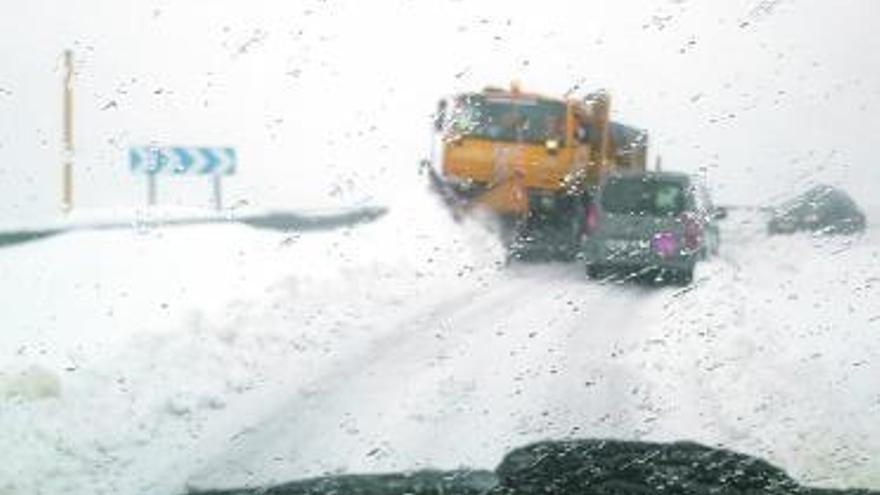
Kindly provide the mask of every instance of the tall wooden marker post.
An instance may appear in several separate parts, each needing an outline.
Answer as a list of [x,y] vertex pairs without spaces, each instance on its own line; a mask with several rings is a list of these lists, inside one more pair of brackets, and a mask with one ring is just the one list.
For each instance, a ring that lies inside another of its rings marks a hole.
[[73,54],[71,50],[65,50],[64,55],[63,103],[63,147],[62,180],[62,210],[65,214],[70,212],[73,207],[73,159],[74,155],[73,136],[73,78],[74,74],[73,63]]

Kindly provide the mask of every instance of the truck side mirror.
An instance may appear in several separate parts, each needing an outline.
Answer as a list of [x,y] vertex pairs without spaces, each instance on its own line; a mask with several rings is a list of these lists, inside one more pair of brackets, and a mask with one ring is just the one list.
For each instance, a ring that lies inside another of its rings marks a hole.
[[577,125],[575,132],[575,136],[578,143],[585,144],[589,144],[591,139],[591,131],[589,126],[585,125]]
[[440,99],[437,104],[437,109],[434,116],[434,128],[436,132],[442,132],[446,118],[446,113],[447,105],[446,100]]

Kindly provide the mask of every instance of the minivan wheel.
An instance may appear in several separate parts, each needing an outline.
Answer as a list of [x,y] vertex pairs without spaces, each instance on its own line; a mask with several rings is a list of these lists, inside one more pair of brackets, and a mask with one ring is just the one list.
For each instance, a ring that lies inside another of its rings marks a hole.
[[686,268],[675,271],[672,275],[672,281],[677,285],[682,286],[686,286],[692,284],[694,268],[695,267],[691,266]]

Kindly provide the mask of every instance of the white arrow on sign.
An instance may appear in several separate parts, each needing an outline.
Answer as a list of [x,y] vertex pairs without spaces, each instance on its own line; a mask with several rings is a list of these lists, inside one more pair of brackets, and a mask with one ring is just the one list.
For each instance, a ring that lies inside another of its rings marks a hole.
[[162,174],[181,175],[234,175],[237,164],[237,154],[233,148],[225,147],[177,147],[140,146],[129,148],[129,165],[132,172],[150,175]]

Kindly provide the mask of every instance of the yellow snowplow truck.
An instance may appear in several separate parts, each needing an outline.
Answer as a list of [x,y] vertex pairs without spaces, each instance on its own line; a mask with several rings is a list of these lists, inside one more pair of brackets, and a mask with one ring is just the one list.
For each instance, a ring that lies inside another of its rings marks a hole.
[[609,172],[622,169],[645,170],[648,134],[640,130],[610,121],[610,98],[606,92],[597,92],[581,99],[548,97],[524,92],[514,85],[508,90],[489,87],[480,92],[464,93],[440,100],[434,117],[434,135],[430,159],[423,162],[433,187],[459,219],[476,208],[488,211],[499,219],[500,231],[511,257],[524,257],[534,254],[564,259],[572,258],[578,251],[581,238],[589,227],[590,195],[600,179]]

